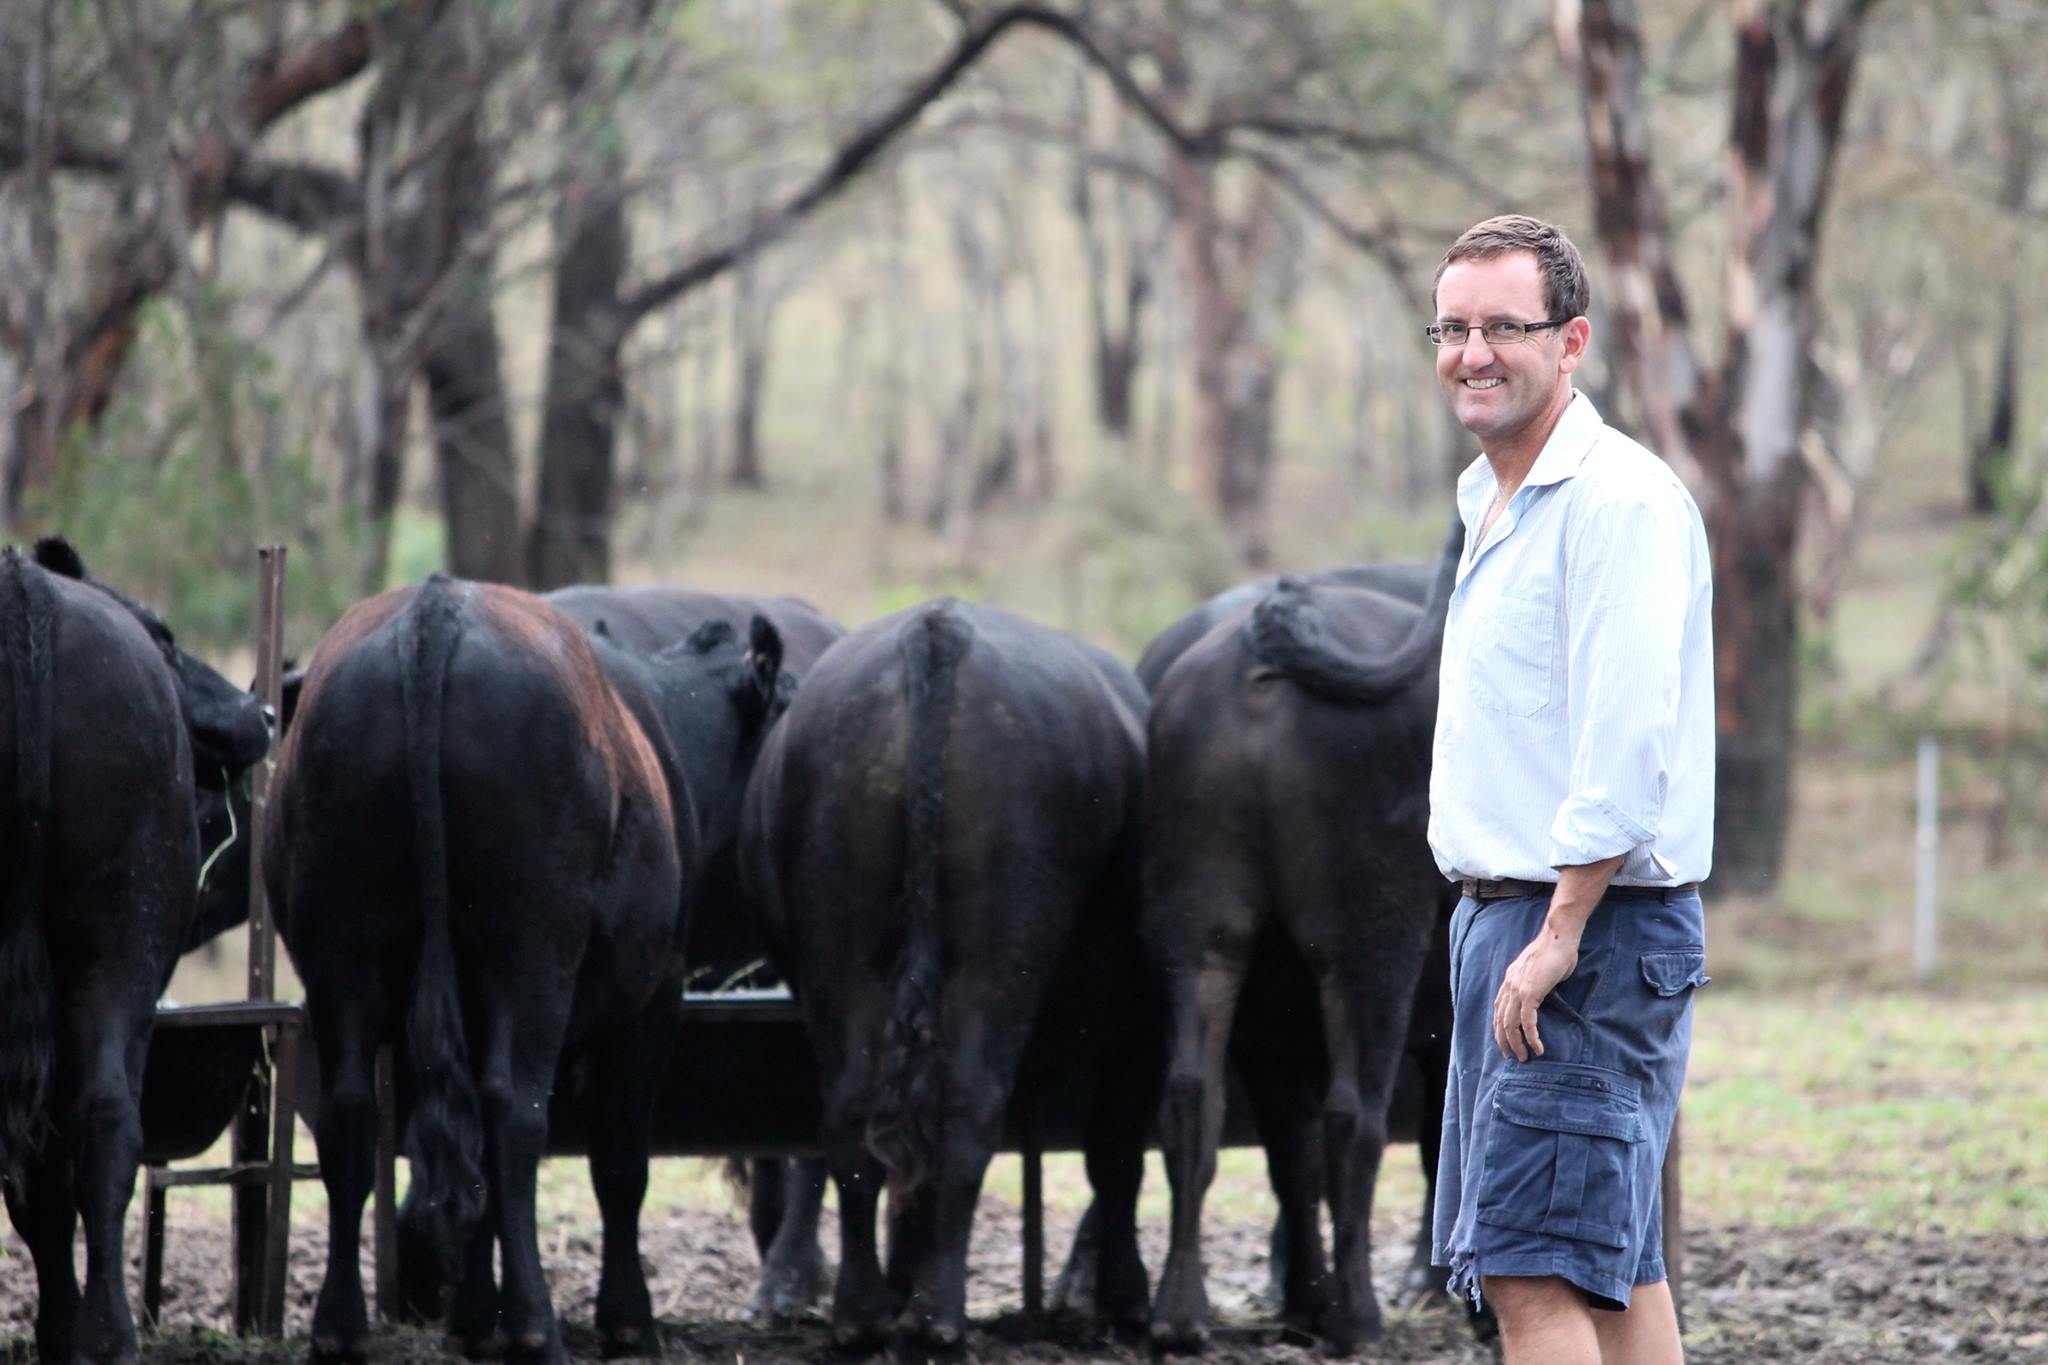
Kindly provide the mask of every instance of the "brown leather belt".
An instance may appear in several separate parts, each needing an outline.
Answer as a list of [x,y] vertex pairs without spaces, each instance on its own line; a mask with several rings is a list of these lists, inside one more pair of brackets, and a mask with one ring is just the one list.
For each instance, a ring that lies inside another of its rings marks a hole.
[[[1500,879],[1468,879],[1459,883],[1463,895],[1479,901],[1526,897],[1547,897],[1555,893],[1556,883],[1508,878]],[[1656,887],[1610,886],[1605,894],[1673,894],[1697,891],[1700,885],[1696,881],[1670,887]]]

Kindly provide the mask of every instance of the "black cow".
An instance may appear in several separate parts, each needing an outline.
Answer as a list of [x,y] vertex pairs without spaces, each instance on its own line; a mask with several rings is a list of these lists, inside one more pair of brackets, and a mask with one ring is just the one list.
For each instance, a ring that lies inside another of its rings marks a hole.
[[[1370,588],[1281,581],[1247,613],[1218,624],[1165,668],[1153,696],[1146,820],[1144,929],[1147,947],[1167,968],[1174,1036],[1161,1124],[1174,1200],[1171,1250],[1154,1305],[1152,1336],[1160,1347],[1200,1346],[1208,1334],[1200,1260],[1200,1205],[1214,1172],[1234,1011],[1257,1062],[1240,1068],[1259,1121],[1288,1239],[1282,1313],[1344,1353],[1381,1326],[1370,1279],[1369,1216],[1392,1090],[1425,960],[1441,917],[1442,884],[1424,841],[1440,634],[1462,539],[1455,527],[1422,604]],[[1317,1190],[1326,1186],[1336,1244],[1335,1283],[1325,1274],[1316,1216]],[[1441,1060],[1426,1058],[1423,1112],[1441,1104]],[[1321,1033],[1321,1048],[1299,1046],[1304,1025]]]
[[[1133,670],[1149,692],[1155,691],[1169,666],[1218,624],[1241,616],[1278,587],[1283,578],[1274,576],[1234,587],[1207,599],[1163,629],[1145,648]],[[1286,577],[1289,582],[1319,586],[1371,588],[1419,605],[1425,599],[1434,576],[1434,563],[1415,561],[1393,561],[1382,563],[1347,565]]]
[[[376,1109],[371,1070],[378,1043],[404,1038],[415,1096],[407,1146],[414,1178],[403,1234],[457,1284],[448,1325],[466,1351],[483,1353],[497,1332],[513,1358],[564,1358],[535,1243],[533,1179],[545,1139],[546,1101],[564,1047],[584,1047],[595,1070],[590,1166],[606,1231],[596,1321],[607,1355],[659,1350],[636,1240],[654,1097],[681,1001],[686,876],[700,864],[701,833],[690,790],[733,762],[717,745],[751,746],[785,697],[773,627],[758,623],[749,649],[721,624],[652,659],[597,649],[573,620],[529,594],[436,578],[354,606],[320,644],[279,758],[261,868],[304,985],[323,1082],[316,1132],[330,1205],[329,1262],[312,1325],[316,1360],[362,1360],[367,1325],[358,1262],[360,1213],[372,1181]],[[677,727],[705,743],[671,743]]]
[[[0,629],[7,653],[0,744],[13,780],[8,790],[6,891],[0,897],[0,1177],[10,1215],[33,1256],[38,1282],[37,1351],[43,1361],[134,1359],[136,1342],[123,1282],[122,1224],[141,1149],[139,1097],[156,1002],[191,934],[199,855],[194,806],[195,774],[226,782],[263,756],[270,734],[259,704],[182,649],[157,614],[89,577],[75,552],[63,541],[45,540],[26,559],[10,548],[0,558]],[[73,1231],[82,1216],[88,1247],[83,1296],[73,1266]]]
[[[1097,1066],[1086,1145],[1088,1171],[1103,1213],[1095,1308],[1111,1323],[1142,1324],[1148,1290],[1133,1226],[1145,1129],[1155,1105],[1160,1054],[1145,1041],[1157,1004],[1147,1002],[1137,961],[1134,906],[1145,696],[1131,672],[1104,652],[995,608],[937,601],[852,632],[820,659],[765,749],[747,793],[740,862],[779,964],[795,986],[819,1068],[826,1144],[840,1198],[841,1255],[833,1319],[841,1347],[872,1347],[893,1329],[908,1349],[953,1352],[965,1339],[965,1257],[976,1197],[1014,1089],[1027,1096],[1042,1066]],[[892,1225],[886,1278],[877,1255],[874,1219],[885,1177]]]
[[[595,633],[600,633],[631,649],[651,652],[716,620],[742,627],[756,615],[773,623],[782,640],[784,668],[799,681],[823,651],[846,632],[805,601],[790,596],[718,593],[651,584],[628,588],[578,586],[555,591],[545,599]],[[824,1270],[817,1236],[827,1172],[821,1159],[770,1160],[733,1164],[744,1180],[749,1201],[749,1225],[763,1267],[752,1311],[771,1320],[789,1320],[805,1310],[820,1296]],[[706,865],[692,911],[687,956],[693,981],[701,987],[778,985],[765,963],[766,949],[739,884],[733,842],[747,770],[736,768],[718,798],[698,793],[699,814],[719,831],[706,839]]]

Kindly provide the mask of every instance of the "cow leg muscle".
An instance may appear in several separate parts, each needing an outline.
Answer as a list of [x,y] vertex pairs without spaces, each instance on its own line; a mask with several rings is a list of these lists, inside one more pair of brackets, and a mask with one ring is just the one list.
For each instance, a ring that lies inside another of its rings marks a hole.
[[502,1002],[488,1008],[471,1037],[485,1039],[478,1089],[483,1124],[486,1185],[493,1198],[489,1218],[497,1233],[501,1267],[499,1318],[508,1360],[562,1361],[566,1359],[539,1258],[536,1221],[536,1180],[546,1138],[547,1103],[566,1019],[562,1013]]
[[[776,1186],[773,1221],[762,1218],[753,1226],[763,1262],[761,1279],[751,1306],[754,1313],[775,1322],[792,1319],[803,1313],[820,1295],[824,1272],[818,1236],[828,1164],[817,1157],[776,1162],[760,1161],[755,1166],[755,1198],[760,1202],[763,1185]],[[749,1215],[761,1210],[758,1201]]]
[[327,1266],[313,1315],[311,1353],[316,1365],[362,1362],[368,1318],[360,1270],[360,1232],[363,1208],[374,1184],[378,1112],[374,1084],[374,1061],[381,1007],[371,972],[352,976],[349,990],[326,989],[318,978],[308,981],[309,1015],[321,1069],[322,1093],[315,1133],[329,1212]]
[[845,1350],[866,1349],[882,1343],[893,1311],[893,1297],[884,1281],[876,1244],[876,1216],[883,1175],[881,1164],[866,1153],[857,1123],[833,1145],[832,1175],[839,1194],[841,1245],[840,1265],[833,1311],[834,1344]]
[[607,1358],[661,1354],[651,1301],[639,1252],[639,1219],[647,1186],[656,1090],[667,1070],[670,1050],[679,1024],[682,992],[680,987],[659,989],[647,1008],[601,1043],[594,1054],[593,1092],[600,1106],[592,1127],[589,1161],[591,1178],[603,1221],[603,1259],[596,1314],[602,1349]]
[[148,1026],[117,1013],[113,1018],[92,1021],[88,1073],[65,1124],[74,1145],[73,1189],[86,1240],[86,1277],[72,1348],[74,1360],[108,1361],[133,1360],[136,1354],[135,1333],[125,1289],[122,1226],[134,1185],[142,1141],[139,1101],[141,1067],[147,1046]]
[[69,1362],[80,1297],[72,1251],[77,1215],[70,1197],[72,1183],[67,1145],[58,1134],[46,1139],[39,1153],[23,1161],[20,1181],[5,1184],[5,1201],[16,1230],[28,1247],[34,1264],[39,1293],[35,1335],[40,1360]]
[[1249,965],[1255,923],[1248,897],[1225,915],[1173,915],[1174,921],[1186,926],[1184,942],[1209,944],[1195,950],[1199,965],[1171,972],[1172,1022],[1171,1059],[1159,1118],[1172,1199],[1169,1253],[1152,1310],[1151,1334],[1156,1347],[1201,1348],[1208,1336],[1208,1308],[1200,1251],[1201,1206],[1214,1177],[1224,1115],[1224,1070],[1233,1012]]
[[1273,1265],[1279,1282],[1276,1308],[1286,1324],[1320,1334],[1327,1311],[1330,1286],[1319,1228],[1318,1206],[1323,1182],[1316,1098],[1301,1071],[1300,1061],[1261,1055],[1247,1058],[1239,1070],[1266,1153],[1270,1181],[1281,1208],[1273,1232]]

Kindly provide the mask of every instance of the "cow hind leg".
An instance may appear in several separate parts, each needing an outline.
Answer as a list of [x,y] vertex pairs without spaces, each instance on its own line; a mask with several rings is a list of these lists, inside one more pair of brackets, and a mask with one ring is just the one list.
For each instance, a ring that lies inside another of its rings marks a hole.
[[865,1152],[857,1124],[833,1146],[832,1177],[838,1190],[841,1245],[840,1267],[833,1307],[833,1336],[835,1345],[845,1351],[868,1350],[883,1343],[896,1302],[884,1279],[876,1244],[876,1217],[883,1176],[881,1164]]
[[489,1037],[479,1091],[484,1132],[485,1178],[491,1196],[488,1225],[495,1227],[500,1257],[499,1321],[507,1360],[559,1363],[567,1359],[539,1258],[536,1219],[536,1177],[546,1138],[547,1104],[561,1032],[561,1020],[519,1019],[515,1008],[497,1010],[489,1028],[471,1035]]
[[604,1042],[595,1056],[594,1089],[600,1106],[592,1132],[589,1160],[591,1177],[603,1221],[603,1260],[596,1307],[596,1324],[605,1358],[660,1355],[661,1346],[639,1251],[639,1221],[648,1181],[655,1093],[668,1068],[669,1050],[680,1020],[681,989],[662,987],[648,1009]]
[[918,1358],[954,1356],[964,1348],[966,1331],[965,1300],[966,1261],[976,1204],[1000,1126],[1001,1096],[997,1096],[992,1112],[953,1118],[946,1123],[937,1170],[917,1196],[912,1217],[924,1221],[930,1235],[917,1238],[923,1255],[918,1256],[911,1292],[897,1323],[898,1350]]
[[1120,1048],[1107,1059],[1097,1082],[1084,1141],[1084,1160],[1094,1199],[1090,1207],[1095,1268],[1089,1307],[1097,1321],[1119,1335],[1144,1335],[1150,1306],[1149,1283],[1137,1242],[1136,1213],[1150,1120],[1157,1113],[1161,1057],[1155,1044]]
[[322,1094],[315,1130],[320,1170],[329,1208],[328,1259],[313,1315],[310,1352],[315,1365],[355,1365],[364,1360],[368,1322],[360,1268],[362,1210],[374,1183],[376,1134],[379,1128],[373,1066],[377,1018],[366,1000],[355,1004],[323,998],[327,994],[309,986],[310,1012],[322,1074]]
[[1326,1176],[1334,1243],[1337,1294],[1325,1328],[1325,1344],[1332,1353],[1349,1354],[1359,1342],[1379,1339],[1382,1319],[1371,1281],[1370,1215],[1377,1176],[1387,1137],[1386,1114],[1406,1027],[1406,1000],[1361,970],[1347,971],[1338,965],[1322,975],[1320,990],[1331,1065],[1331,1084],[1324,1103],[1323,1120]]
[[1154,1348],[1164,1350],[1202,1349],[1210,1333],[1200,1245],[1202,1204],[1214,1176],[1224,1114],[1224,1070],[1231,1020],[1249,961],[1249,934],[1242,941],[1210,947],[1198,969],[1176,975],[1173,985],[1171,1062],[1160,1112],[1160,1128],[1172,1198],[1169,1252],[1152,1308],[1150,1333]]
[[1255,1057],[1239,1069],[1266,1154],[1270,1181],[1280,1207],[1272,1233],[1272,1265],[1275,1284],[1268,1288],[1268,1296],[1285,1325],[1318,1335],[1324,1330],[1331,1289],[1319,1227],[1318,1206],[1322,1191],[1321,1144],[1315,1098],[1296,1067],[1274,1057]]
[[73,1243],[77,1219],[71,1193],[70,1159],[63,1143],[54,1136],[22,1163],[19,1182],[5,1182],[5,1201],[16,1230],[29,1249],[34,1264],[38,1290],[35,1342],[40,1361],[69,1362],[80,1303],[80,1291],[73,1259]]
[[[785,1322],[804,1314],[819,1297],[824,1279],[823,1257],[817,1239],[827,1176],[827,1163],[815,1157],[757,1164],[756,1184],[773,1183],[780,1191],[770,1240],[762,1250],[763,1265],[760,1282],[751,1306],[753,1313],[772,1322]],[[765,1182],[759,1167],[768,1166]]]

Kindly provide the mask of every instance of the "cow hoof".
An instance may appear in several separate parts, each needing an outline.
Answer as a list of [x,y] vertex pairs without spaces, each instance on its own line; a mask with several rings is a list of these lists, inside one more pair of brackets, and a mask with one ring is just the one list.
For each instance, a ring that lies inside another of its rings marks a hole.
[[873,1353],[886,1343],[887,1335],[885,1325],[879,1321],[862,1321],[846,1320],[834,1322],[832,1330],[834,1347],[843,1354],[864,1355]]
[[600,1347],[603,1358],[608,1360],[627,1358],[658,1358],[663,1354],[658,1331],[649,1323],[607,1329],[603,1332]]
[[951,1360],[963,1354],[965,1342],[964,1325],[935,1320],[922,1322],[914,1326],[908,1323],[900,1324],[891,1354],[910,1365],[935,1360]]
[[1355,1327],[1345,1324],[1332,1324],[1322,1336],[1323,1354],[1333,1357],[1347,1357],[1355,1354],[1360,1346],[1378,1342],[1383,1334],[1379,1319],[1375,1317]]
[[1210,1332],[1206,1322],[1176,1323],[1164,1320],[1154,1320],[1149,1327],[1151,1349],[1158,1354],[1191,1354],[1205,1351],[1209,1343]]
[[566,1365],[566,1353],[558,1333],[553,1331],[529,1330],[515,1335],[505,1343],[505,1359],[518,1365]]
[[363,1365],[368,1357],[362,1340],[346,1342],[335,1336],[315,1334],[310,1343],[309,1354],[311,1365]]

